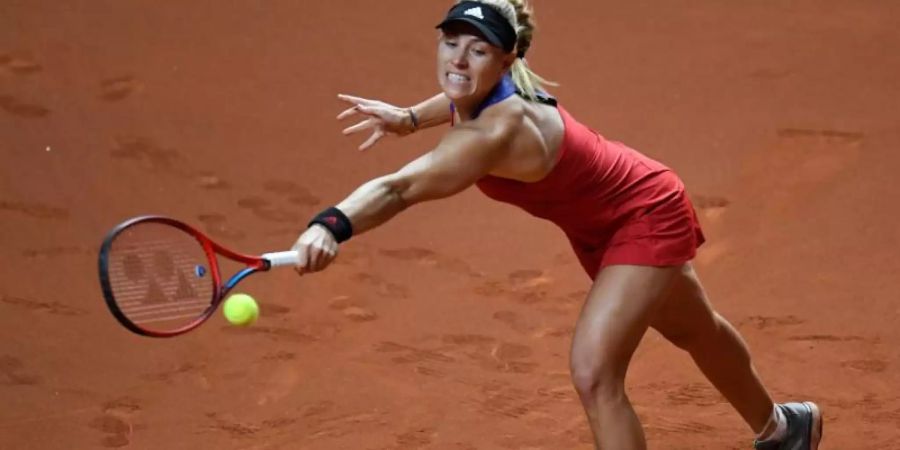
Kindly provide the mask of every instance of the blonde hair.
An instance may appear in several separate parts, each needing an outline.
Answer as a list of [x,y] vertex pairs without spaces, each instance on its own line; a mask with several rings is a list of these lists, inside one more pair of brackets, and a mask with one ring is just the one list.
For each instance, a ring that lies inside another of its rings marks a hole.
[[[535,100],[539,91],[544,90],[543,85],[557,86],[557,84],[538,75],[528,67],[524,54],[530,48],[535,26],[532,17],[532,9],[526,0],[473,0],[489,6],[501,13],[515,30],[517,35],[516,53],[524,56],[516,58],[510,70],[513,81],[523,97],[529,100]],[[457,0],[458,3],[463,0]]]

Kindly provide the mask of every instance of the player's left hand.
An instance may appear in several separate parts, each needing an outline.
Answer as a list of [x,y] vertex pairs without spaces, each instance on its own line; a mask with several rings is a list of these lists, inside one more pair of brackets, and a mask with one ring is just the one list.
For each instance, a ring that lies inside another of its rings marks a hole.
[[351,135],[362,131],[371,130],[372,134],[364,143],[359,146],[359,150],[366,150],[370,148],[383,137],[390,134],[404,136],[412,133],[415,129],[412,124],[408,110],[381,101],[368,99],[339,93],[338,98],[343,101],[353,105],[339,114],[336,119],[340,120],[359,114],[365,117],[362,121],[343,130],[343,135]]
[[298,252],[298,263],[294,270],[300,275],[312,272],[317,272],[326,268],[336,257],[338,253],[338,244],[332,233],[322,226],[314,224],[302,233],[298,238],[291,249]]

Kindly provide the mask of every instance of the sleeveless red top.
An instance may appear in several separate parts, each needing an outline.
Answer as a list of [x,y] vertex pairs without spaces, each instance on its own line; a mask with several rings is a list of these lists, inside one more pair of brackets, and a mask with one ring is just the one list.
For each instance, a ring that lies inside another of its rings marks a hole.
[[515,205],[535,216],[552,221],[565,232],[589,276],[594,277],[599,269],[609,264],[671,265],[684,263],[694,257],[696,249],[704,240],[699,224],[681,181],[668,167],[618,142],[609,140],[574,119],[564,108],[556,105],[564,123],[564,135],[555,166],[546,177],[536,182],[525,182],[486,175],[475,184],[490,198]]

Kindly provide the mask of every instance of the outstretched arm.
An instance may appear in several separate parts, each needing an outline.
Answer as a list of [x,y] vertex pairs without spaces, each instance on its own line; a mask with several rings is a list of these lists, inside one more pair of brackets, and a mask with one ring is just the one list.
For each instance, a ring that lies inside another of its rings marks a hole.
[[502,129],[486,130],[470,126],[461,126],[449,132],[435,149],[413,161],[395,173],[372,180],[364,184],[336,206],[345,213],[353,225],[354,235],[367,231],[386,221],[404,209],[417,203],[447,197],[466,189],[489,172],[504,155],[510,138],[508,131]]
[[365,150],[373,146],[379,139],[389,134],[404,136],[420,129],[436,126],[450,121],[450,101],[444,94],[440,93],[409,108],[402,108],[384,102],[347,95],[339,93],[338,98],[353,105],[339,114],[336,119],[341,120],[356,114],[365,115],[365,119],[343,130],[343,134],[348,135],[367,130],[372,130],[372,134],[364,143],[360,145],[359,150]]
[[[462,191],[490,172],[506,155],[514,133],[515,121],[511,119],[503,119],[499,122],[479,125],[463,124],[448,132],[436,148],[408,164],[397,172],[374,179],[362,185],[336,206],[349,221],[354,235],[361,234],[378,226],[405,209],[420,202],[448,197]],[[324,269],[336,257],[337,244],[331,232],[322,225],[314,225],[301,234],[293,248],[301,254],[298,273],[313,272]]]

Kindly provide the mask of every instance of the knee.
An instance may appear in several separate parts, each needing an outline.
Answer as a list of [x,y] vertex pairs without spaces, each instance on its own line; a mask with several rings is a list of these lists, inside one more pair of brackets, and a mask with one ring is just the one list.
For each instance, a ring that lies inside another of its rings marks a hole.
[[584,401],[613,400],[619,398],[624,395],[624,380],[625,368],[621,368],[613,362],[599,358],[589,358],[579,359],[573,355],[570,365],[570,373],[573,385],[580,398]]

